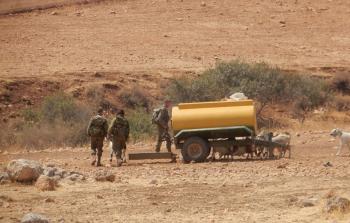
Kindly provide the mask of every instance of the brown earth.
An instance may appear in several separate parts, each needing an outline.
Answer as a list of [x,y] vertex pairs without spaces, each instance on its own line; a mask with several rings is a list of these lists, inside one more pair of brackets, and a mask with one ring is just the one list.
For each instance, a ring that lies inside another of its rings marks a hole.
[[[135,0],[131,1],[109,1],[84,5],[77,5],[0,17],[0,111],[2,116],[15,116],[21,108],[37,105],[43,97],[59,90],[68,92],[84,101],[89,89],[103,87],[111,101],[123,91],[137,87],[148,90],[154,100],[160,99],[159,90],[166,87],[166,81],[176,75],[194,75],[214,65],[216,61],[239,58],[249,61],[265,61],[279,66],[283,69],[303,71],[316,75],[329,76],[339,72],[349,72],[350,28],[348,24],[350,9],[350,2],[343,0],[280,1],[276,0],[207,1],[203,4],[199,1],[145,1]],[[0,222],[17,222],[27,211],[40,212],[58,223],[61,218],[68,222],[262,222],[348,222],[349,216],[328,216],[322,212],[325,195],[332,190],[349,199],[349,156],[335,157],[334,143],[328,136],[329,129],[335,127],[347,127],[346,122],[341,125],[321,118],[322,122],[307,122],[293,130],[293,158],[270,161],[241,161],[194,164],[137,162],[130,162],[121,168],[103,167],[116,173],[117,179],[114,183],[88,181],[84,183],[62,184],[56,191],[40,192],[33,186],[12,184],[0,185]],[[9,160],[17,158],[33,159],[90,175],[97,170],[89,165],[87,148],[54,150],[7,152],[0,154],[0,165],[4,168]],[[314,207],[301,207],[299,200],[310,199],[316,202]],[[131,145],[130,150],[151,149],[151,145]],[[309,132],[305,129],[322,129],[322,132]],[[328,167],[322,165],[329,161],[334,166]],[[295,137],[295,132],[300,132],[302,137]],[[107,152],[105,152],[104,163],[107,163]],[[158,184],[149,184],[155,178]],[[44,202],[48,198],[52,198],[53,202]]]
[[[206,1],[202,4],[198,1],[163,0],[149,1],[123,1],[118,0],[80,5],[74,5],[53,9],[0,17],[0,81],[0,104],[3,115],[11,113],[15,108],[22,107],[20,97],[13,96],[9,102],[2,95],[10,94],[4,86],[9,82],[28,80],[35,84],[30,86],[31,90],[17,90],[29,100],[38,101],[37,97],[41,97],[51,93],[50,89],[33,87],[47,81],[59,83],[59,90],[70,91],[75,88],[83,89],[87,85],[100,84],[104,81],[115,82],[123,85],[123,81],[137,84],[141,81],[141,88],[150,85],[152,89],[164,89],[165,85],[160,84],[164,78],[170,78],[178,74],[192,75],[212,66],[218,61],[239,58],[249,61],[265,61],[287,70],[300,70],[316,75],[330,75],[340,72],[349,72],[350,30],[348,23],[350,3],[344,0],[280,1],[275,0],[257,1]],[[99,77],[90,76],[95,72],[108,73],[107,77],[101,81]],[[1,1],[2,9],[10,8],[9,1]],[[115,92],[110,93],[108,97],[118,98]],[[29,3],[41,5],[42,1],[33,1]],[[126,88],[120,87],[121,92]]]
[[[331,139],[327,131],[301,132],[300,138],[293,135],[292,159],[274,160],[248,160],[236,157],[236,161],[193,164],[169,163],[165,161],[130,161],[120,168],[107,166],[99,168],[89,166],[89,152],[87,148],[83,148],[22,152],[2,153],[0,157],[1,167],[5,166],[9,160],[20,158],[34,159],[46,164],[50,163],[67,170],[77,171],[91,177],[97,170],[111,170],[116,176],[116,182],[97,182],[89,177],[85,182],[63,183],[54,191],[39,191],[35,186],[12,184],[0,185],[0,198],[3,204],[0,208],[0,222],[17,222],[27,212],[40,213],[47,216],[55,223],[64,218],[64,222],[263,222],[348,222],[349,214],[328,215],[322,211],[327,196],[332,193],[349,198],[350,168],[348,150],[344,150],[342,156],[336,158],[334,146],[338,143]],[[130,151],[147,150],[153,147],[149,144],[130,145]],[[108,149],[104,154],[103,163],[108,164]],[[329,161],[332,166],[324,166]],[[308,208],[310,201],[314,205]]]

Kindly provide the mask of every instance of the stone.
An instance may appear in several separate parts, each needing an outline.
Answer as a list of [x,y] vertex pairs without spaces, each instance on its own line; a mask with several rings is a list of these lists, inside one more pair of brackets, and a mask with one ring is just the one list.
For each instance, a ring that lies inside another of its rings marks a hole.
[[35,161],[22,159],[17,159],[19,160],[13,160],[8,164],[6,169],[9,176],[12,181],[23,182],[33,182],[37,180],[42,173],[43,171],[41,164]]
[[325,167],[332,167],[333,166],[329,161],[325,163],[322,165]]
[[314,204],[318,201],[314,199],[306,199],[308,198],[301,200],[299,202],[299,206],[302,207],[312,207],[316,205]]
[[10,178],[8,174],[5,172],[0,172],[0,184],[5,184],[10,182]]
[[158,181],[155,179],[154,179],[150,181],[149,184],[158,184]]
[[81,181],[85,180],[85,176],[84,176],[81,174],[73,173],[75,174],[72,174],[66,177],[66,179],[68,179],[72,181]]
[[55,181],[55,179],[49,177],[44,175],[41,175],[37,180],[35,184],[35,185],[39,190],[44,191],[51,191],[55,190],[55,189],[57,185],[57,181]]
[[52,14],[50,15],[57,15],[59,14],[55,11],[54,11],[50,13]]
[[206,5],[206,4],[203,0],[200,5],[203,7],[207,6]]
[[49,219],[48,219],[44,216],[39,214],[33,213],[29,213],[27,214],[22,218],[21,223],[49,223]]
[[54,201],[54,199],[50,198],[46,198],[44,201],[44,202],[49,203],[53,203]]
[[350,201],[346,198],[341,197],[337,196],[333,196],[333,197],[328,198],[325,205],[324,210],[327,213],[332,213],[337,212],[343,214],[349,213],[350,211]]
[[287,167],[288,163],[284,163],[279,165],[276,167],[279,169],[285,169]]
[[66,175],[66,171],[61,169],[56,169],[54,175],[57,176],[61,177],[62,178]]
[[43,174],[44,175],[49,176],[47,177],[51,177],[55,176],[55,173],[57,169],[52,167],[48,167],[44,169]]
[[112,173],[108,171],[100,171],[102,172],[97,172],[95,175],[95,180],[98,181],[102,182],[106,181],[113,182],[115,181],[115,175]]

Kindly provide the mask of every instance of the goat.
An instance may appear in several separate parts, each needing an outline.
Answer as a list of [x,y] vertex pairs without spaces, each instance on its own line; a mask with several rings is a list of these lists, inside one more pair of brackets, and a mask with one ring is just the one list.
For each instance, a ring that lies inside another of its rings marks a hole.
[[278,143],[282,146],[280,147],[278,147],[280,155],[280,157],[285,157],[286,152],[288,149],[289,154],[289,158],[291,158],[291,147],[290,145],[291,137],[290,133],[286,132],[277,135],[273,137],[272,138],[272,142]]
[[[291,135],[287,132],[273,136],[270,141],[277,143],[281,145],[281,147],[277,147],[275,148],[279,150],[279,157],[285,157],[285,155],[288,149],[289,155],[289,159],[291,156],[291,145],[290,147]],[[257,146],[255,151],[257,156],[262,157],[260,156],[267,158],[268,155],[269,157],[269,149],[263,146]],[[263,131],[256,136],[257,139],[267,141],[269,140],[269,135],[273,135],[272,132],[267,132]],[[273,151],[272,149],[271,152]]]
[[331,131],[330,135],[334,137],[340,137],[340,144],[337,151],[336,155],[339,156],[341,151],[343,147],[343,146],[347,145],[350,151],[350,134],[349,132],[345,132],[337,128]]
[[242,156],[246,154],[247,154],[247,160],[249,157],[253,158],[253,148],[250,146],[232,146],[228,147],[222,146],[218,146],[220,147],[213,147],[213,151],[212,153],[211,160],[213,161],[215,160],[215,156],[218,152],[219,156],[219,159],[224,158],[231,158],[231,161],[233,161],[233,157],[236,156]]

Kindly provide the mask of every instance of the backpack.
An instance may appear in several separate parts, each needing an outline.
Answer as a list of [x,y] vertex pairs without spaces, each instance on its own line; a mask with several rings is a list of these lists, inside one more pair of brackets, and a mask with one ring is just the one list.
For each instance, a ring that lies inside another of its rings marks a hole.
[[129,129],[127,121],[121,118],[118,117],[113,121],[112,126],[112,135],[117,139],[125,141],[128,137],[129,131]]
[[92,119],[88,132],[89,136],[98,137],[104,137],[106,134],[104,126],[105,126],[106,121],[103,117],[99,116],[97,116]]
[[152,124],[157,124],[159,122],[158,117],[160,113],[161,109],[159,107],[158,109],[154,109],[153,111],[152,118]]

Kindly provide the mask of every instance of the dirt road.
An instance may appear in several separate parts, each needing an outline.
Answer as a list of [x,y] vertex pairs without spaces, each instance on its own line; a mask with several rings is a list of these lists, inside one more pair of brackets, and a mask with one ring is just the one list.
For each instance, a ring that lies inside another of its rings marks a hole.
[[[248,161],[243,159],[232,162],[218,162],[212,163],[190,164],[159,162],[130,162],[121,168],[111,167],[102,167],[98,169],[111,169],[118,176],[114,183],[108,183],[96,182],[90,178],[83,182],[68,183],[63,181],[57,191],[47,192],[41,192],[33,186],[24,186],[12,184],[0,186],[0,195],[10,197],[13,201],[0,208],[0,222],[16,222],[26,213],[31,211],[44,214],[55,222],[87,222],[248,222],[348,222],[350,215],[328,215],[322,212],[327,194],[332,191],[338,195],[350,198],[349,185],[350,164],[347,150],[342,157],[334,157],[336,141],[330,140],[327,132],[306,132],[300,137],[294,137],[293,158],[268,161]],[[39,152],[0,155],[0,160],[3,167],[10,159],[25,158],[38,160],[44,163],[53,163],[58,167],[81,172],[90,177],[97,169],[89,166],[88,153],[87,148],[73,149],[50,150]],[[131,146],[130,150],[151,148],[150,144]],[[108,163],[107,152],[105,152],[104,163]],[[323,165],[329,161],[333,166],[327,167]],[[45,202],[46,198],[51,198],[54,202]],[[314,204],[308,208],[307,202]]]

